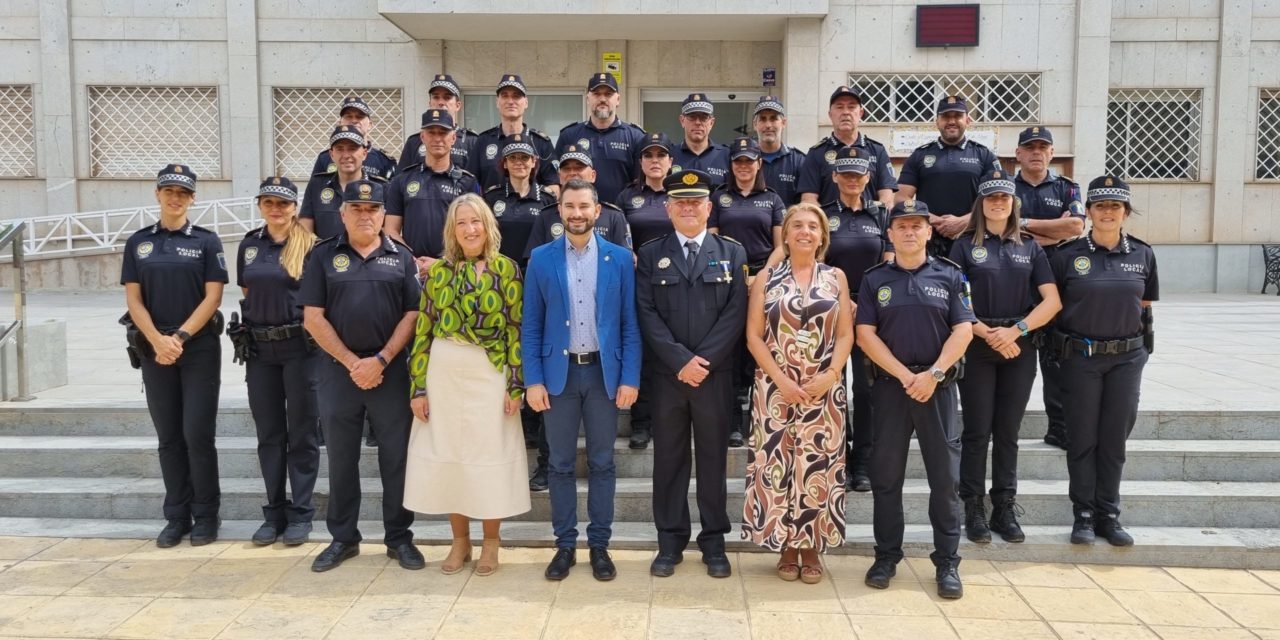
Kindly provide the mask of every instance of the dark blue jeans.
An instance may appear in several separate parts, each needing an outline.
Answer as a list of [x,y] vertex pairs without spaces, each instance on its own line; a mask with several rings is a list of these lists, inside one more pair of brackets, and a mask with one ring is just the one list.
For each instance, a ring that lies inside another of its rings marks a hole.
[[565,387],[562,393],[550,397],[550,407],[544,416],[545,431],[550,450],[548,477],[552,514],[552,522],[558,548],[574,548],[578,537],[577,499],[575,473],[578,434],[580,424],[585,426],[588,478],[588,515],[591,521],[586,530],[590,548],[607,548],[612,532],[616,483],[616,471],[613,454],[617,430],[617,406],[609,397],[605,388],[601,366],[598,362],[588,365],[570,364]]

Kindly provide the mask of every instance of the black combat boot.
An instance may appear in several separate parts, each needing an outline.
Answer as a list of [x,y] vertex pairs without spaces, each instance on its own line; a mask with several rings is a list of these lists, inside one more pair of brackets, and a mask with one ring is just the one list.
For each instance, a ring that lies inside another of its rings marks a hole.
[[992,539],[986,520],[985,507],[982,496],[965,500],[965,526],[967,538],[971,541],[977,543],[990,543]]
[[1024,513],[1023,509],[1016,503],[1016,499],[1012,496],[997,498],[992,499],[993,508],[989,524],[990,530],[1000,535],[1005,542],[1019,543],[1025,541],[1025,535],[1016,518]]

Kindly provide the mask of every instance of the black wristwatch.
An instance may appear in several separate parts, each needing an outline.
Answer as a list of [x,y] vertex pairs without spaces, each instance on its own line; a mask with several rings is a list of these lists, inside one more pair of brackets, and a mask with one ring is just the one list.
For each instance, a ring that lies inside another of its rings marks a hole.
[[184,330],[178,329],[174,335],[178,338],[180,342],[184,343],[191,339],[192,336]]
[[944,381],[946,377],[946,372],[939,368],[935,367],[930,370],[930,372],[933,378],[936,382],[940,383]]

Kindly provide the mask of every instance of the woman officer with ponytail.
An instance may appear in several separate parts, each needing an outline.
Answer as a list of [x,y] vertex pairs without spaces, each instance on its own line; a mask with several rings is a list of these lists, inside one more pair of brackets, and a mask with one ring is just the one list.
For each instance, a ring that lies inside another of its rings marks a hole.
[[[243,291],[243,328],[234,329],[248,342],[246,363],[246,378],[250,408],[256,425],[259,461],[267,492],[267,504],[263,506],[264,522],[251,539],[257,545],[271,545],[280,535],[288,546],[308,542],[314,510],[313,495],[319,464],[316,423],[317,413],[311,357],[314,350],[302,327],[302,313],[297,297],[305,259],[317,237],[297,220],[297,187],[286,177],[269,177],[261,184],[257,202],[265,225],[248,233],[240,244],[237,262],[237,283]],[[286,496],[286,478],[292,490],[292,501]]]

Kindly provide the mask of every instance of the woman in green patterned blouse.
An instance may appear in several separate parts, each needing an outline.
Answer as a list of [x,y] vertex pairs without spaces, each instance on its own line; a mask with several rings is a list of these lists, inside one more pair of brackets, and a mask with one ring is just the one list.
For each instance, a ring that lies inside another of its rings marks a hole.
[[526,483],[527,461],[519,414],[524,392],[521,372],[520,329],[523,293],[520,270],[514,261],[498,253],[501,239],[494,214],[479,196],[467,193],[452,202],[446,216],[443,259],[433,262],[426,274],[411,359],[413,426],[406,474],[405,507],[423,513],[449,513],[454,545],[440,568],[447,574],[460,572],[471,557],[470,518],[483,519],[484,541],[474,574],[489,575],[497,570],[501,519],[529,511],[531,505]]

